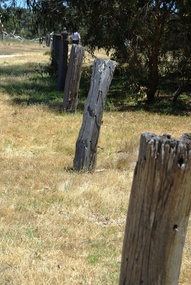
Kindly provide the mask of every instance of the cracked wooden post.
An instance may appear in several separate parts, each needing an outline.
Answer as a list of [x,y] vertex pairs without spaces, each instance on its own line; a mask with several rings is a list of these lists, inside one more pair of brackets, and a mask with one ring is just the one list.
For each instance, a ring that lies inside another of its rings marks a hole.
[[128,210],[123,247],[120,280],[119,285],[177,285],[179,277],[183,250],[191,207],[191,135],[185,133],[179,140],[171,139],[169,135],[159,136],[149,133],[144,133],[141,135],[139,155],[135,169]]
[[83,59],[85,48],[80,45],[73,44],[71,49],[69,62],[66,77],[64,91],[63,106],[63,110],[65,111],[76,112],[78,100],[78,92],[81,75],[81,70]]
[[74,170],[76,171],[85,170],[89,171],[94,169],[96,164],[97,150],[97,146],[101,125],[102,120],[103,112],[105,105],[106,98],[109,87],[112,80],[115,67],[115,62],[111,60],[95,59],[94,63],[91,80],[90,88],[85,106],[82,125],[76,144],[76,149],[74,161]]

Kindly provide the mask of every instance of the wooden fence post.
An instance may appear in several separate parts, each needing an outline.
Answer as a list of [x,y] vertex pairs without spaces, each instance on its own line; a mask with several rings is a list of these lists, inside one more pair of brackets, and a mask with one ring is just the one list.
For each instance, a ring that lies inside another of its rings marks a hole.
[[91,80],[90,88],[85,106],[82,125],[76,144],[76,149],[74,161],[74,170],[76,171],[85,170],[89,171],[94,169],[96,164],[97,150],[97,146],[100,130],[102,120],[103,112],[105,105],[106,97],[111,81],[113,77],[113,73],[115,68],[115,62],[111,60],[95,59],[94,64]]
[[144,133],[141,135],[139,155],[135,169],[128,210],[122,256],[120,279],[119,284],[122,285],[177,285],[180,272],[183,248],[185,240],[191,205],[191,135],[187,134],[183,135],[179,140],[171,139],[169,135],[159,136],[149,133]]
[[58,70],[57,85],[57,89],[58,91],[62,91],[64,90],[65,82],[67,72],[67,68],[68,50],[68,40],[60,40],[59,46],[60,45],[59,49],[59,53]]
[[59,50],[60,46],[61,36],[57,34],[54,34],[53,36],[53,40],[51,50],[51,65],[53,74],[56,74],[57,75],[58,70],[59,54]]
[[84,53],[85,48],[80,45],[73,44],[72,47],[70,55],[69,63],[66,76],[64,92],[63,105],[63,110],[65,111],[76,112],[78,100],[78,92],[81,74],[81,70]]

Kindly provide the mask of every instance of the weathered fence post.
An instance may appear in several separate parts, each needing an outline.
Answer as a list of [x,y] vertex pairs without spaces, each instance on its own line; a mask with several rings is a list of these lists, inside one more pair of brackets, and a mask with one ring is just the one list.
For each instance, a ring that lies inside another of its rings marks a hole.
[[2,16],[2,13],[0,16],[0,33],[2,36],[2,40],[4,43],[5,39],[5,35],[3,29],[3,24],[1,20]]
[[50,34],[46,34],[45,38],[46,46],[49,47],[50,47],[51,39]]
[[115,66],[115,62],[111,60],[95,59],[94,64],[91,80],[91,84],[87,100],[85,106],[82,125],[76,144],[76,149],[74,161],[74,171],[87,170],[93,170],[96,164],[97,150],[97,144],[99,136],[104,107],[105,107],[106,96],[112,79]]
[[58,91],[62,91],[64,90],[65,82],[67,72],[67,68],[68,50],[68,40],[60,40],[59,47],[59,53],[58,70],[57,85],[57,89]]
[[54,34],[53,36],[53,40],[51,50],[51,65],[53,74],[56,74],[57,76],[58,68],[59,56],[59,52],[60,46],[61,36],[57,34]]
[[179,140],[171,139],[169,135],[159,136],[149,133],[143,133],[141,137],[139,155],[135,169],[128,210],[122,256],[120,279],[119,285],[177,285],[180,271],[183,250],[191,206],[191,135],[185,134]]
[[63,105],[63,110],[73,112],[75,112],[77,108],[78,98],[78,92],[81,74],[81,70],[84,53],[85,48],[80,45],[73,44],[71,50],[69,63],[66,76],[64,92]]

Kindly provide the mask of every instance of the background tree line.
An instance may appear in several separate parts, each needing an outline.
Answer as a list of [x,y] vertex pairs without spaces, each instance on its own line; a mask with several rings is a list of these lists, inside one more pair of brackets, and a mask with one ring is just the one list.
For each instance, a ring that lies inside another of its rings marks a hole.
[[[116,60],[119,64],[122,72],[126,79],[130,92],[135,93],[139,93],[142,89],[146,95],[148,102],[152,102],[165,85],[168,93],[172,93],[174,103],[183,91],[190,91],[191,67],[190,59],[191,45],[191,4],[190,0],[169,0],[165,1],[159,0],[72,0],[65,1],[61,0],[26,0],[27,10],[16,7],[16,1],[12,1],[12,6],[7,8],[3,8],[3,19],[7,24],[9,20],[11,25],[21,27],[28,24],[28,33],[32,36],[49,31],[61,31],[65,25],[70,32],[77,28],[81,33],[83,45],[87,47],[92,51],[97,48],[104,48],[108,53],[112,52],[112,58]],[[8,13],[8,9],[15,9],[12,13]],[[11,2],[5,0],[4,3]],[[10,17],[13,13],[14,17]]]

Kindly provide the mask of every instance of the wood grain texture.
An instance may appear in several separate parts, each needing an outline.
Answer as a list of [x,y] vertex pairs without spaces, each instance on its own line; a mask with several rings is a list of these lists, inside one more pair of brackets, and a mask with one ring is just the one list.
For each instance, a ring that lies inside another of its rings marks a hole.
[[82,125],[79,134],[76,144],[76,151],[74,161],[74,170],[78,171],[83,170],[89,171],[94,169],[96,165],[97,150],[97,146],[101,125],[106,98],[107,94],[111,81],[113,77],[113,73],[115,68],[115,62],[111,60],[96,59],[94,62],[94,65],[92,73],[91,82],[90,88],[85,106]]
[[134,174],[127,217],[125,234],[123,247],[120,280],[119,285],[177,285],[180,271],[183,250],[191,206],[191,136],[188,134],[183,135],[180,140],[171,139],[169,135],[159,136],[149,133],[144,133],[141,135],[139,155]]
[[81,75],[81,71],[85,48],[80,45],[73,44],[72,47],[70,55],[69,63],[67,72],[66,77],[64,90],[63,107],[64,111],[76,112],[77,108],[78,100],[78,92],[80,81]]

